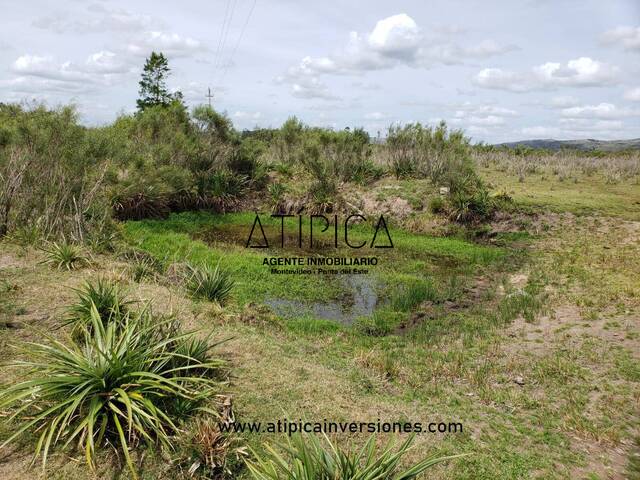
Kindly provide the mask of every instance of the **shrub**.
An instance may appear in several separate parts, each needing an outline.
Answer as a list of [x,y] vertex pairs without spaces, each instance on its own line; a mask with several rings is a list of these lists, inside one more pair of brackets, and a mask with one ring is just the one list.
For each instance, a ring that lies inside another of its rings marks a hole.
[[311,140],[305,144],[301,154],[300,161],[308,170],[312,175],[314,180],[309,190],[315,202],[319,204],[330,204],[337,194],[338,188],[337,180],[336,176],[332,174],[330,166],[322,157],[320,145],[317,141]]
[[189,266],[186,281],[186,288],[191,292],[194,297],[198,297],[217,302],[222,305],[228,298],[234,286],[234,282],[229,272],[220,268],[219,262],[214,268],[208,265],[197,267]]
[[0,121],[6,134],[0,147],[0,237],[24,225],[38,225],[38,234],[46,239],[69,237],[81,242],[89,230],[105,216],[101,215],[110,208],[102,194],[106,170],[107,156],[98,151],[99,138],[77,122],[77,113],[73,107],[62,107],[50,110],[41,105],[28,109],[22,106],[1,104],[0,109]]
[[450,213],[453,220],[463,223],[471,223],[484,220],[490,218],[495,211],[497,205],[495,201],[489,194],[486,188],[480,187],[459,190],[452,194],[449,200]]
[[[15,361],[12,365],[31,371],[32,375],[25,380],[11,386],[0,393],[0,409],[18,407],[9,419],[23,418],[23,422],[3,444],[2,448],[27,431],[33,429],[40,434],[34,455],[41,456],[44,468],[50,448],[61,443],[63,449],[75,442],[82,444],[89,465],[93,467],[96,448],[107,441],[121,450],[134,477],[135,471],[129,450],[140,441],[149,444],[158,442],[168,448],[173,447],[168,436],[173,432],[178,432],[178,427],[170,416],[173,404],[179,399],[192,400],[212,395],[219,383],[207,376],[191,374],[196,369],[216,370],[223,364],[220,360],[211,360],[204,364],[176,352],[176,347],[191,335],[175,333],[175,329],[167,327],[168,320],[159,321],[149,315],[124,315],[120,322],[113,321],[103,322],[95,306],[91,314],[91,328],[85,329],[82,346],[74,344],[68,345],[54,339],[45,344],[31,342],[24,345],[32,360]],[[194,362],[185,366],[185,359]]]
[[431,213],[438,214],[442,213],[445,209],[445,202],[443,198],[439,196],[438,196],[430,198],[428,205],[428,208]]
[[87,257],[80,246],[64,241],[59,243],[53,242],[43,249],[45,253],[46,257],[43,263],[48,264],[60,270],[64,269],[69,271],[78,268],[83,265],[88,265],[89,261]]
[[402,458],[408,451],[413,441],[412,436],[397,447],[390,443],[381,451],[377,451],[373,435],[360,450],[343,450],[325,435],[323,440],[314,435],[304,437],[299,434],[294,436],[282,447],[288,458],[284,458],[271,447],[267,445],[267,454],[262,457],[256,455],[256,460],[246,462],[253,479],[260,480],[408,480],[417,478],[420,474],[440,462],[459,457],[457,456],[427,458],[406,469],[401,469],[399,465]]

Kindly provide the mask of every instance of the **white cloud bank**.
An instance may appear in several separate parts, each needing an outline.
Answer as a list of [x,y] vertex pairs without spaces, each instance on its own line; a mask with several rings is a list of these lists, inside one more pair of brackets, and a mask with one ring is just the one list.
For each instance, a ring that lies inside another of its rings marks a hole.
[[[414,68],[428,68],[437,64],[453,65],[463,63],[466,59],[483,58],[504,53],[518,48],[512,45],[503,46],[492,40],[486,40],[470,47],[464,47],[445,39],[427,38],[414,20],[408,14],[402,13],[379,20],[371,32],[362,34],[354,31],[350,32],[347,44],[340,50],[333,54],[321,57],[306,56],[296,65],[289,68],[285,74],[275,80],[280,83],[290,83],[292,95],[304,98],[334,98],[319,81],[318,77],[324,75],[354,75],[369,71],[390,69],[402,65]],[[303,77],[309,79],[306,85],[302,82]]]
[[515,72],[498,68],[486,68],[480,71],[473,79],[473,83],[478,86],[484,88],[510,91],[520,93],[535,90],[547,90],[565,86],[576,87],[595,87],[611,85],[619,82],[620,68],[586,57],[570,60],[564,65],[558,62],[548,62],[533,68],[525,72]]
[[601,35],[601,39],[602,43],[612,45],[619,46],[629,51],[640,52],[640,27],[620,26],[606,32]]

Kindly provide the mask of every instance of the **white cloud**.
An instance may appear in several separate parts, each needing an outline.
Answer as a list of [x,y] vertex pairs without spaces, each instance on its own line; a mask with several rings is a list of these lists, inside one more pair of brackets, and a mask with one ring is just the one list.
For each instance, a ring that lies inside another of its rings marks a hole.
[[[131,69],[118,55],[108,51],[101,51],[90,55],[84,63],[77,64],[70,61],[60,62],[51,56],[45,56],[26,54],[19,57],[13,62],[11,69],[17,76],[4,85],[12,85],[14,89],[25,91],[37,91],[37,89],[60,91],[85,91],[97,85],[111,85],[117,77],[130,73]],[[33,81],[39,78],[43,81]]]
[[601,103],[597,105],[588,105],[566,108],[561,111],[561,116],[568,118],[587,118],[610,119],[621,118],[638,115],[640,111],[624,108],[619,108],[615,105],[610,103]]
[[581,118],[571,119],[563,118],[558,120],[557,125],[541,125],[525,127],[518,131],[524,136],[530,138],[578,139],[592,138],[603,139],[615,139],[624,138],[627,131],[623,122],[619,120],[597,120]]
[[380,112],[372,112],[365,115],[364,118],[370,120],[381,120],[386,118],[388,117],[384,114]]
[[486,40],[471,47],[464,47],[439,39],[427,39],[413,18],[403,12],[378,21],[371,32],[363,34],[354,31],[350,32],[347,44],[341,49],[331,55],[315,57],[306,56],[296,65],[291,67],[281,76],[275,80],[279,83],[291,84],[291,94],[301,98],[316,98],[331,99],[335,98],[319,80],[321,75],[353,75],[368,71],[390,69],[400,65],[416,68],[427,68],[435,64],[458,64],[469,58],[482,58],[503,53],[516,47],[510,46],[504,47],[491,40]]
[[465,116],[466,112],[467,112],[473,115],[489,115],[512,116],[517,116],[518,114],[515,110],[490,104],[475,104],[471,102],[464,102],[453,106],[462,114],[458,116]]
[[550,106],[554,108],[567,108],[576,106],[579,104],[579,100],[575,97],[571,96],[556,96],[551,99]]
[[556,127],[540,126],[534,126],[530,127],[525,127],[521,129],[521,133],[526,136],[531,137],[535,137],[539,138],[543,137],[547,138],[560,136],[559,135],[560,130]]
[[233,116],[234,118],[242,120],[257,120],[261,118],[262,116],[261,112],[252,112],[240,111],[236,111]]
[[130,67],[120,58],[115,53],[108,51],[99,51],[89,56],[86,61],[85,68],[89,72],[108,74],[126,73],[130,71]]
[[368,43],[371,48],[379,51],[402,55],[406,52],[414,51],[418,47],[422,37],[420,30],[414,20],[405,13],[391,16],[377,22],[376,26],[368,36]]
[[379,20],[371,32],[363,34],[351,32],[346,46],[334,54],[322,57],[304,57],[299,64],[288,69],[286,76],[295,78],[304,75],[341,74],[356,74],[364,71],[389,69],[399,65],[406,65],[412,67],[428,67],[435,64],[458,64],[469,58],[484,58],[518,48],[513,46],[502,46],[492,40],[486,40],[470,47],[464,47],[436,38],[427,39],[412,17],[403,13]]
[[607,130],[621,130],[624,126],[623,122],[619,120],[598,120],[594,121],[590,119],[578,118],[563,118],[558,120],[558,124],[575,131],[582,131],[589,132]]
[[305,99],[312,99],[335,100],[339,98],[335,95],[331,94],[327,86],[315,77],[309,78],[302,78],[291,84],[291,94],[295,97]]
[[473,116],[469,118],[469,124],[479,126],[497,126],[505,124],[505,119],[502,117],[493,115],[489,115],[485,117],[479,117]]
[[452,105],[455,110],[453,114],[453,118],[449,118],[448,123],[459,127],[463,127],[467,132],[482,135],[482,131],[489,132],[493,129],[507,125],[507,117],[513,117],[518,116],[518,112],[512,109],[507,108],[491,104],[474,104],[470,102],[463,102],[465,103]]
[[594,60],[587,56],[568,61],[565,65],[555,62],[548,62],[533,68],[526,72],[516,72],[504,70],[497,68],[487,68],[480,71],[473,79],[473,83],[484,88],[506,90],[519,93],[534,90],[540,90],[551,89],[564,86],[579,87],[593,87],[609,85],[617,82],[620,71],[618,67]]
[[32,94],[44,99],[49,98],[51,94],[75,94],[86,93],[96,86],[85,82],[73,82],[25,76],[19,76],[6,80],[0,80],[0,88],[7,89],[14,94]]
[[32,22],[35,27],[52,31],[59,34],[72,33],[78,33],[85,34],[111,31],[116,32],[137,32],[150,29],[154,23],[150,16],[135,14],[122,9],[111,9],[98,4],[94,4],[87,8],[89,16],[75,13],[61,12],[47,16],[38,18]]
[[606,44],[620,45],[627,50],[636,51],[640,52],[640,27],[620,26],[608,31],[601,35],[601,41]]
[[139,35],[128,43],[125,50],[132,55],[146,57],[153,51],[162,51],[166,56],[175,58],[190,56],[196,53],[208,50],[204,44],[198,40],[188,37],[182,36],[176,33],[170,33],[159,31],[148,31]]
[[636,87],[626,91],[624,94],[624,98],[627,100],[634,101],[640,101],[640,87]]

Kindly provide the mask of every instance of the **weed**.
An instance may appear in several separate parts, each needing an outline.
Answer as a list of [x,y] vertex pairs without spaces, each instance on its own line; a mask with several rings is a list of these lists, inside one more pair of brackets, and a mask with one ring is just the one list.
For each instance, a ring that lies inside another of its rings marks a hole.
[[198,473],[207,478],[235,478],[240,466],[239,460],[246,455],[245,447],[242,447],[239,439],[220,431],[219,423],[210,419],[197,419],[191,430],[191,434],[183,448],[190,454],[188,460],[189,464],[188,473],[192,476]]

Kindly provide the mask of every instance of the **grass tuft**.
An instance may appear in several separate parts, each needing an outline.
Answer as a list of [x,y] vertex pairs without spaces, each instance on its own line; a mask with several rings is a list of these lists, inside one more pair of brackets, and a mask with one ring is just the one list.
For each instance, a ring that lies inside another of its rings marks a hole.
[[43,249],[46,255],[46,257],[43,263],[50,265],[60,270],[66,270],[70,271],[89,264],[88,258],[80,247],[74,244],[65,241],[61,242],[53,242]]
[[186,287],[194,297],[203,298],[210,301],[215,301],[222,305],[227,301],[235,284],[229,272],[220,268],[219,262],[214,268],[208,265],[197,267],[189,266],[186,281]]

